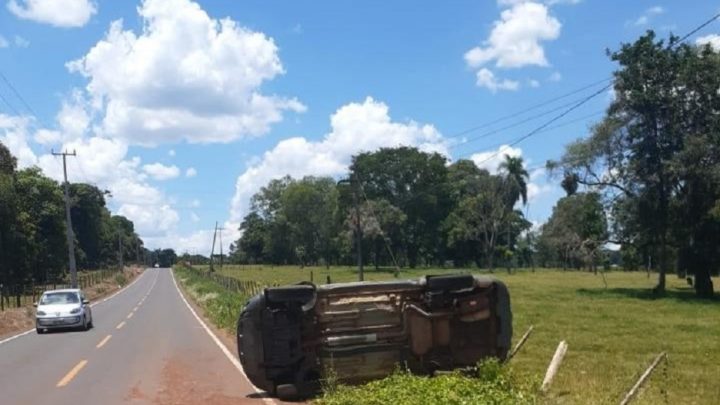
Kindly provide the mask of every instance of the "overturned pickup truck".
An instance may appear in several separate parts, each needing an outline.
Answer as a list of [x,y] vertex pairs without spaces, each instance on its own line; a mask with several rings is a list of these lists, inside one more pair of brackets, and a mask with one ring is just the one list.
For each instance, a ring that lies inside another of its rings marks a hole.
[[438,371],[473,366],[481,359],[493,356],[504,360],[510,347],[512,334],[512,317],[508,291],[503,283],[493,278],[468,275],[427,276],[417,281],[361,282],[316,286],[310,283],[265,289],[262,293],[250,299],[240,316],[237,330],[238,356],[252,384],[282,399],[306,397],[317,393],[327,371],[331,370],[340,382],[354,384],[388,376],[400,365],[417,374],[432,374]]

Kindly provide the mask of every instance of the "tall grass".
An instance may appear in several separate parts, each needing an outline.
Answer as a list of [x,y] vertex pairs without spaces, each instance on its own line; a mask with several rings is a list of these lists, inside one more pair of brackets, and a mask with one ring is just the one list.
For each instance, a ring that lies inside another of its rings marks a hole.
[[184,266],[175,266],[174,270],[179,280],[196,303],[202,307],[206,315],[211,321],[216,326],[231,332],[235,332],[238,317],[245,303],[250,297],[246,294],[228,291],[219,284],[203,276],[201,272]]

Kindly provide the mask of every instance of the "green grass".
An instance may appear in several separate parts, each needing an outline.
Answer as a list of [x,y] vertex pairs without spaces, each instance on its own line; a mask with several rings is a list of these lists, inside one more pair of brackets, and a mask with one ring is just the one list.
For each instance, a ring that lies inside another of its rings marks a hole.
[[518,405],[535,403],[535,387],[524,386],[516,380],[508,370],[497,362],[491,360],[480,363],[478,376],[466,376],[458,372],[433,378],[416,376],[400,371],[382,380],[374,381],[360,387],[338,386],[325,387],[325,394],[314,402],[320,405],[337,405],[356,404],[379,405],[391,404],[399,405],[434,404],[507,404]]
[[233,333],[235,332],[238,317],[242,308],[249,297],[243,294],[228,291],[218,284],[213,281],[201,276],[197,271],[180,266],[175,266],[174,270],[178,279],[192,298],[194,302],[202,307],[206,315],[214,325]]
[[[549,403],[618,403],[657,354],[663,351],[668,352],[668,362],[659,366],[633,403],[641,404],[673,403],[694,404],[716,403],[720,396],[720,300],[697,300],[684,279],[668,276],[668,295],[655,299],[649,291],[656,283],[656,276],[638,272],[611,272],[606,274],[607,289],[601,276],[585,272],[540,270],[534,273],[525,270],[509,275],[504,271],[496,271],[495,276],[505,281],[510,289],[516,341],[530,325],[535,325],[535,331],[523,349],[511,363],[517,375],[534,380],[542,377],[559,341],[566,340],[569,345],[568,353],[548,394],[540,400]],[[315,283],[324,283],[328,274],[334,282],[358,280],[356,270],[347,267],[313,268],[254,266],[225,266],[221,273],[241,279],[283,284],[309,280],[312,272]],[[403,269],[399,278],[416,278],[426,274],[458,273],[455,269]],[[369,267],[364,275],[366,280],[393,279],[391,269],[377,271]],[[714,278],[714,285],[720,289],[720,280]]]

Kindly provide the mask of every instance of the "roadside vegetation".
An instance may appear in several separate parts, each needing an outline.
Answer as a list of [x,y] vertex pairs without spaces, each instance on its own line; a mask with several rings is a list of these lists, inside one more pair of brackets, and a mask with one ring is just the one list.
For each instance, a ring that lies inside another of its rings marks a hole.
[[237,325],[237,320],[240,313],[250,295],[239,292],[233,292],[228,290],[218,283],[206,277],[199,271],[191,267],[180,265],[175,265],[174,269],[177,279],[184,287],[195,303],[202,307],[206,316],[216,326],[229,332],[234,333]]
[[[644,272],[609,271],[592,272],[539,269],[534,272],[529,269],[519,269],[510,274],[503,270],[491,274],[507,283],[510,290],[512,305],[515,343],[529,326],[534,325],[534,332],[520,352],[510,363],[514,380],[522,382],[521,387],[526,387],[542,378],[559,341],[566,340],[569,345],[568,353],[548,393],[537,398],[540,403],[618,403],[657,354],[665,350],[669,359],[659,367],[634,401],[639,404],[674,403],[710,403],[720,396],[717,378],[720,373],[720,356],[717,338],[720,334],[718,319],[720,300],[699,299],[685,279],[670,276],[667,280],[667,294],[662,297],[655,296],[651,289],[656,283],[655,275]],[[245,281],[256,281],[268,284],[288,284],[309,280],[312,272],[315,283],[324,284],[329,275],[332,282],[357,281],[357,269],[349,267],[322,267],[225,265],[218,273]],[[398,277],[402,279],[417,278],[427,274],[445,274],[463,272],[488,275],[488,270],[423,268],[419,269],[401,269]],[[336,397],[329,394],[322,400],[329,401],[356,396],[387,395],[382,381],[366,387],[365,393],[354,388],[341,388]],[[371,268],[364,273],[366,280],[389,280],[395,278],[394,270],[388,267],[377,271]],[[455,384],[458,380],[441,382],[403,375],[390,377],[391,381],[418,379],[418,384]],[[220,290],[208,289],[205,293]]]
[[340,385],[325,385],[323,396],[314,401],[320,405],[338,405],[357,404],[380,405],[390,404],[405,405],[428,404],[515,404],[519,405],[536,403],[537,384],[523,382],[513,376],[508,368],[491,359],[479,364],[472,374],[456,372],[431,378],[422,376],[416,376],[401,370],[386,378],[355,387]]

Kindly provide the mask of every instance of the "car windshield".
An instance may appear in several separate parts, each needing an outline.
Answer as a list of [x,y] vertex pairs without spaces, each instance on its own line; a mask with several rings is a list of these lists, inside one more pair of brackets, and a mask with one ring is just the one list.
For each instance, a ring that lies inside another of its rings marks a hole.
[[79,303],[79,299],[77,293],[69,292],[59,292],[55,293],[44,294],[40,302],[41,305],[68,304],[72,304]]

